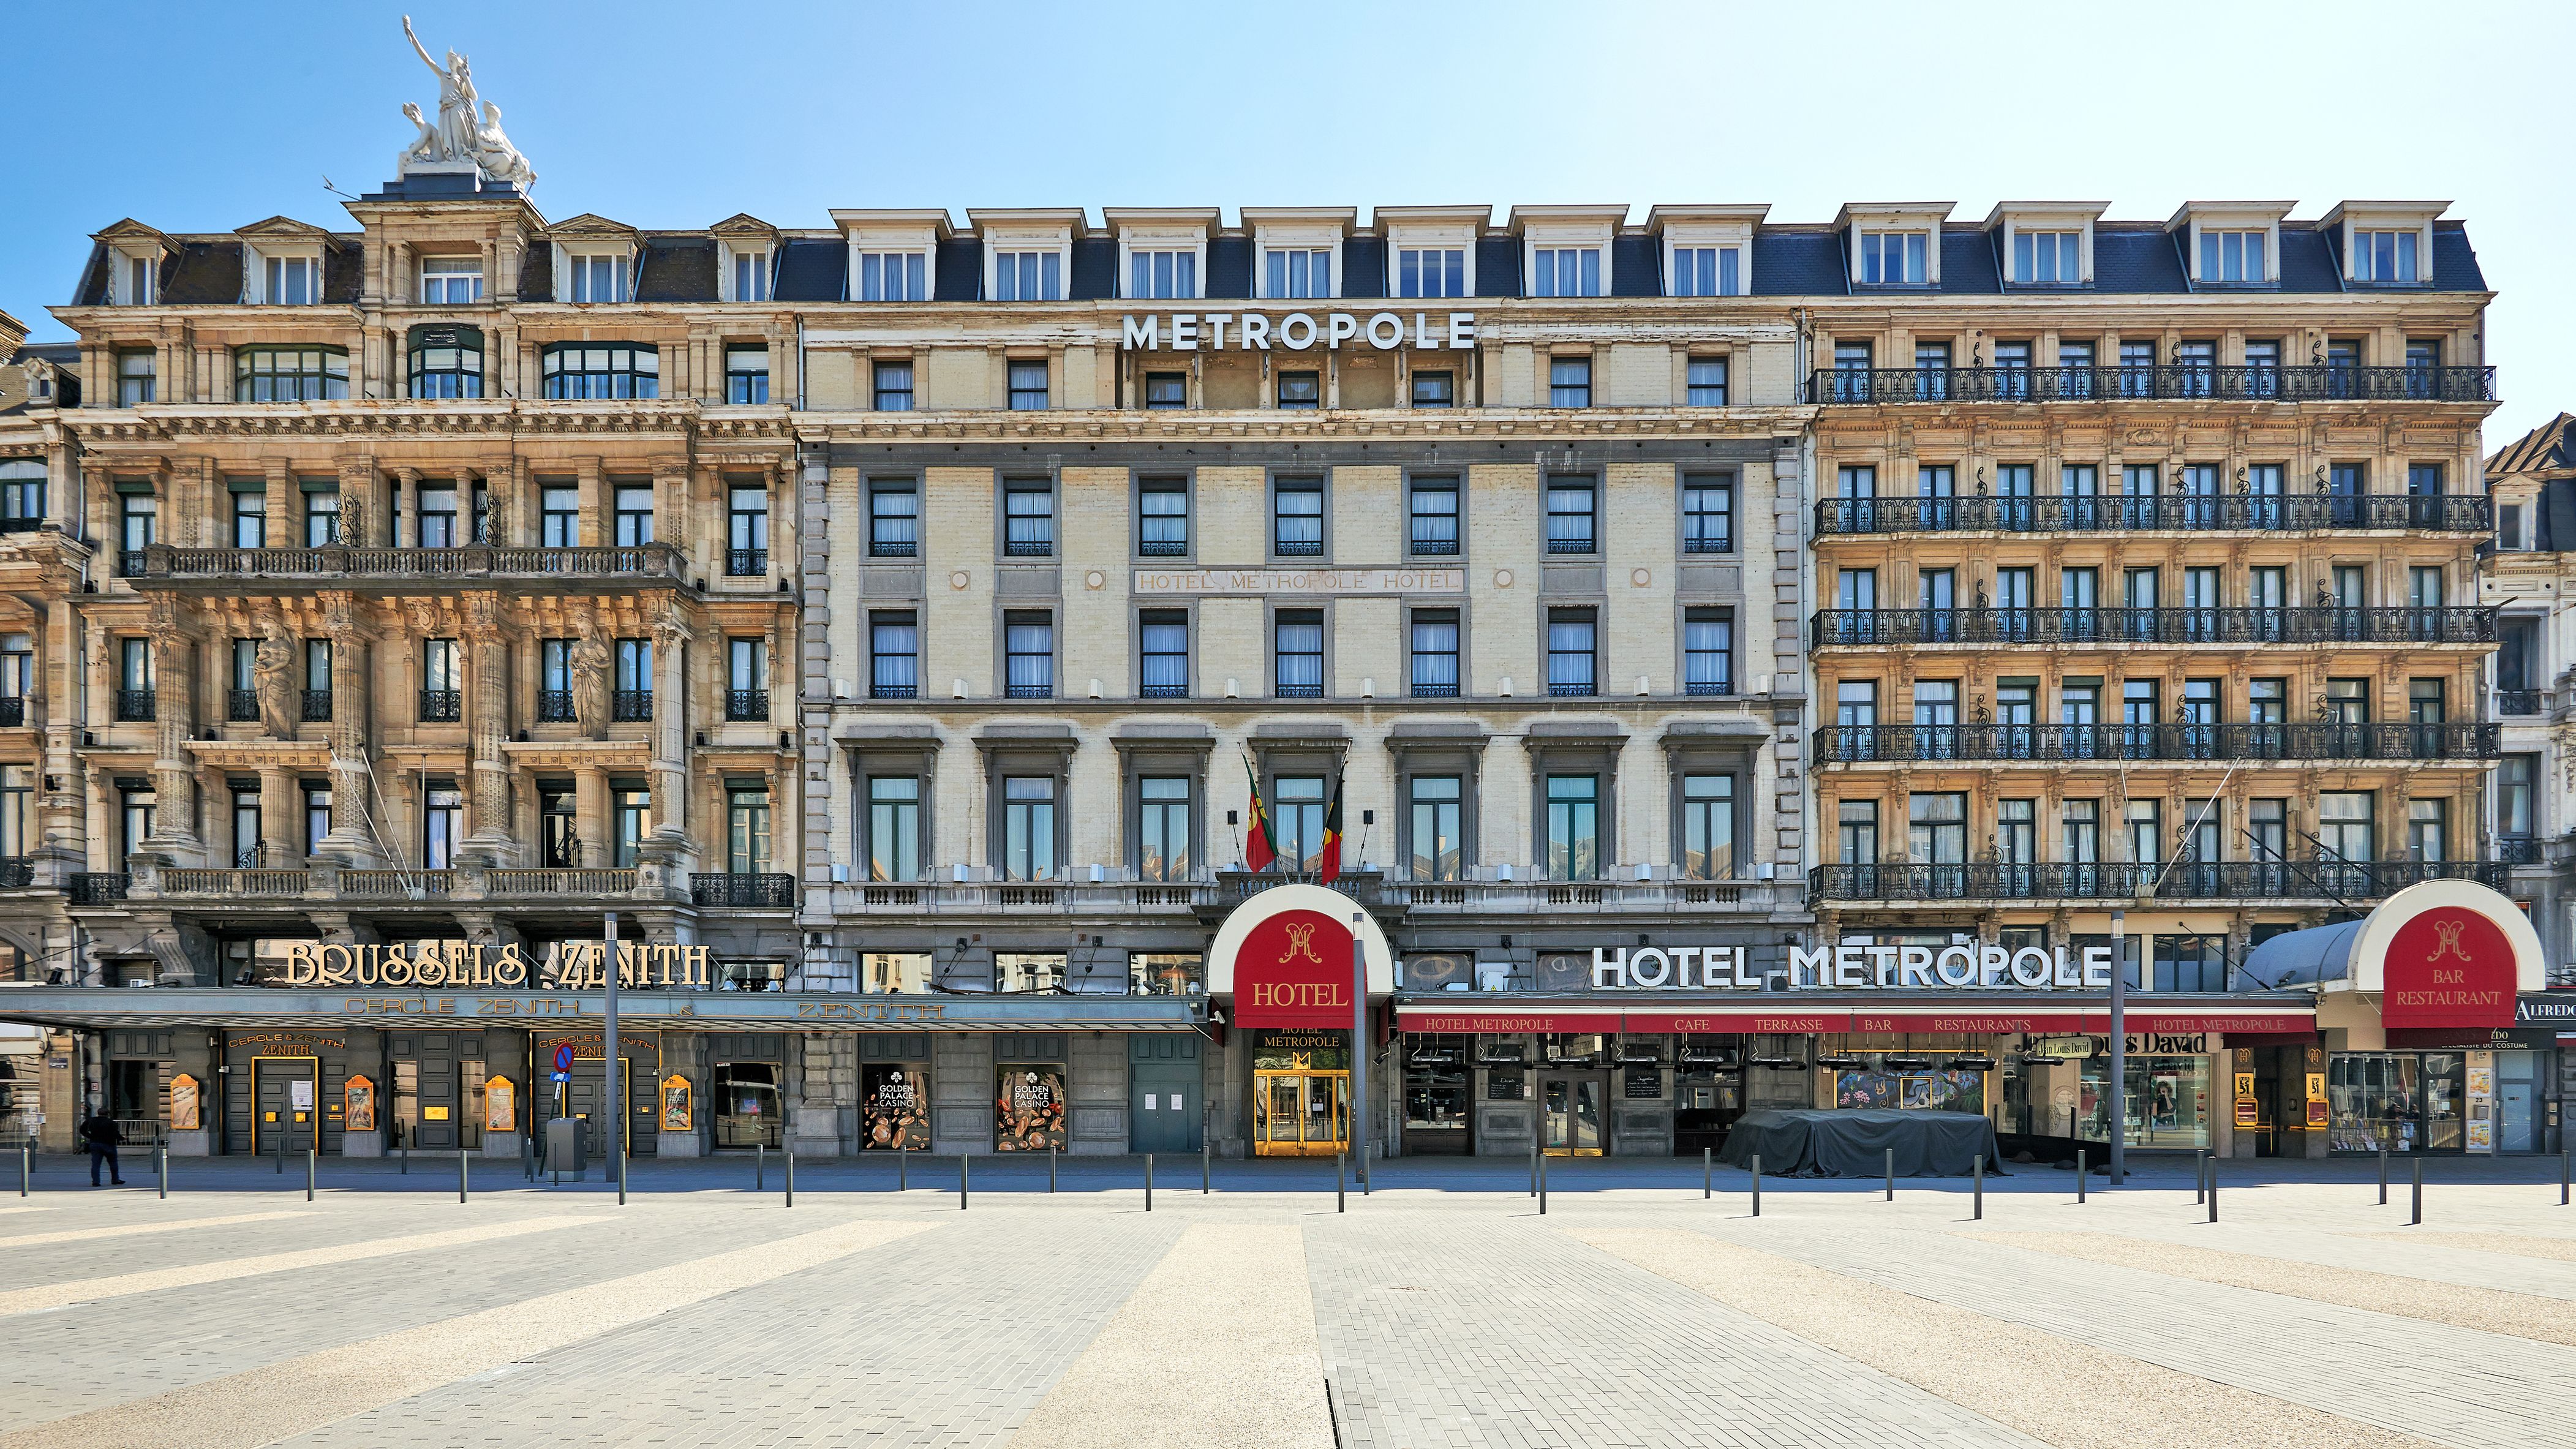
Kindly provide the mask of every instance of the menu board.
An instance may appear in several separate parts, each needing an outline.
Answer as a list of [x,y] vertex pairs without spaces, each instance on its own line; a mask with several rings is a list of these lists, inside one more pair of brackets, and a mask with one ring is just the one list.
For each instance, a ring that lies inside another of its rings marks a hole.
[[1655,1100],[1661,1097],[1661,1071],[1655,1065],[1630,1065],[1623,1069],[1623,1098],[1634,1100]]

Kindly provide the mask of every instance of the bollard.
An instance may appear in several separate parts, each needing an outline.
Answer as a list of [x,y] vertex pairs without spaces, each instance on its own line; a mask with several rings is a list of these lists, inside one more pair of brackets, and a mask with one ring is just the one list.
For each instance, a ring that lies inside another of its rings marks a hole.
[[1710,1200],[1713,1196],[1713,1149],[1704,1145],[1703,1152],[1703,1200]]
[[2209,1155],[2207,1168],[2206,1221],[2214,1224],[2219,1220],[2218,1193],[2219,1170],[2217,1157],[2214,1152]]
[[1751,1181],[1751,1215],[1758,1218],[1761,1212],[1761,1160],[1758,1153],[1752,1156],[1750,1161]]
[[166,1201],[168,1185],[168,1158],[166,1144],[156,1148],[156,1177],[159,1198]]
[[20,1193],[21,1198],[29,1196],[31,1184],[31,1157],[32,1137],[21,1141],[21,1170]]
[[1542,1160],[1542,1150],[1540,1138],[1534,1124],[1532,1143],[1532,1154],[1530,1163],[1528,1195],[1534,1198],[1538,1195]]
[[457,1157],[459,1203],[463,1204],[468,1201],[470,1186],[468,1158],[467,1150],[460,1146]]
[[1203,1127],[1202,1154],[1202,1195],[1209,1195],[1212,1191],[1212,1142],[1206,1134]]
[[1049,1148],[1049,1193],[1054,1194],[1057,1190],[1057,1146],[1050,1141]]
[[2203,1203],[2205,1196],[2205,1188],[2208,1172],[2208,1154],[2206,1149],[2195,1153],[2195,1204]]
[[1337,1213],[1346,1211],[1346,1152],[1336,1152],[1336,1187]]
[[1893,1202],[1893,1147],[1885,1149],[1884,1160],[1884,1200]]
[[2570,1152],[2563,1148],[2561,1155],[2561,1206],[2570,1205]]
[[2077,1200],[2080,1205],[2086,1201],[2088,1182],[2087,1152],[2079,1147],[2076,1156],[2077,1188]]
[[283,1163],[286,1150],[286,1134],[281,1133],[278,1139],[277,1149],[275,1155],[275,1175],[283,1175]]
[[399,1168],[398,1175],[408,1176],[408,1144],[398,1147],[398,1162]]
[[765,1143],[755,1142],[755,1191],[765,1191]]
[[783,1148],[785,1167],[785,1207],[792,1208],[794,1201],[794,1158],[791,1144]]
[[2418,1156],[2411,1159],[2412,1175],[2412,1203],[2410,1225],[2420,1225],[2422,1220],[2422,1158]]
[[1537,1173],[1537,1189],[1536,1193],[1540,1215],[1546,1215],[1548,1199],[1546,1168],[1546,1160],[1543,1154],[1538,1158]]
[[318,1148],[308,1146],[306,1195],[306,1199],[309,1203],[314,1200]]
[[898,1192],[908,1190],[908,1139],[899,1139],[898,1148]]
[[959,1190],[961,1211],[967,1210],[969,1199],[969,1154],[961,1153],[959,1158],[960,1172],[960,1181]]
[[2384,1144],[2378,1151],[2378,1187],[2379,1191],[2378,1204],[2385,1206],[2388,1200],[2388,1151]]
[[1972,1159],[1973,1187],[1973,1219],[1982,1221],[1982,1202],[1984,1153],[1980,1152]]
[[1149,1151],[1144,1156],[1144,1209],[1148,1214],[1152,1210],[1153,1176],[1153,1154]]

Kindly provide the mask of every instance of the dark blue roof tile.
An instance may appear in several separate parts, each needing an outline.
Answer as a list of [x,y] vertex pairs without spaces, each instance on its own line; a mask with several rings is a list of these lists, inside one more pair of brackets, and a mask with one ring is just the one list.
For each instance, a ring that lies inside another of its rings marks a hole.
[[1754,234],[1752,249],[1752,291],[1755,295],[1776,296],[1844,295],[1849,291],[1848,270],[1839,232],[1829,229],[1795,230],[1762,229]]
[[793,238],[782,241],[773,290],[774,299],[784,302],[817,302],[842,300],[847,272],[846,244],[839,239]]
[[2160,226],[2104,226],[2097,223],[2094,235],[2094,280],[2096,292],[2152,294],[2178,294],[2190,291],[2174,239]]

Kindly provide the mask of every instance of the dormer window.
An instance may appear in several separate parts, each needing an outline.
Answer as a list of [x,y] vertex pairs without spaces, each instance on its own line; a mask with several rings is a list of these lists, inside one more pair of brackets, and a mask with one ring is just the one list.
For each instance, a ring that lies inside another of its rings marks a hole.
[[1466,296],[1466,251],[1462,248],[1401,248],[1398,253],[1398,296],[1405,298],[1452,298]]
[[1739,247],[1687,246],[1676,245],[1671,250],[1669,296],[1742,296]]
[[151,256],[120,254],[117,278],[119,290],[115,300],[119,305],[138,306],[149,305],[156,300],[157,259]]
[[927,258],[923,252],[869,252],[859,254],[857,301],[928,301]]
[[629,300],[629,258],[623,253],[569,254],[566,262],[569,278],[566,300],[576,303],[621,303]]
[[995,283],[995,301],[1052,301],[1062,300],[1062,253],[1051,251],[999,251],[994,254]]
[[320,258],[299,256],[273,256],[265,259],[265,300],[270,305],[293,306],[312,305],[320,300],[321,280]]
[[2016,230],[2013,239],[2013,281],[2018,283],[2072,285],[2082,281],[2081,245],[2083,233],[2076,231],[2042,231]]
[[2200,281],[2206,283],[2259,283],[2269,280],[2266,264],[2266,232],[2261,230],[2213,230],[2204,228],[2200,232]]
[[1603,295],[1602,249],[1596,246],[1579,247],[1537,247],[1532,250],[1531,279],[1526,294],[1533,297],[1597,297]]
[[1138,299],[1194,299],[1199,296],[1197,276],[1197,250],[1190,248],[1133,249],[1128,256],[1130,269],[1128,297]]
[[732,272],[732,300],[736,302],[759,303],[771,300],[771,253],[765,249],[735,249],[731,250]]
[[1332,280],[1333,251],[1328,248],[1271,248],[1266,253],[1266,282],[1264,297],[1282,299],[1330,298],[1335,295]]
[[483,269],[480,257],[429,257],[422,260],[420,301],[426,305],[462,305],[478,303],[483,299]]
[[2352,234],[2352,273],[2354,281],[2380,283],[2417,283],[2422,275],[2419,263],[2420,234],[2412,230],[2354,230]]
[[1864,231],[1859,234],[1862,283],[1873,285],[1924,285],[1927,280],[1928,236],[1922,232],[1904,231]]

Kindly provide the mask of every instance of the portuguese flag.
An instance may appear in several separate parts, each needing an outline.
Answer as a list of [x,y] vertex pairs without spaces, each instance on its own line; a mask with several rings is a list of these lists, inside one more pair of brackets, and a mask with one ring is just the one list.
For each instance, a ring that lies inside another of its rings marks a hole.
[[1245,761],[1251,793],[1250,822],[1246,842],[1246,863],[1249,870],[1260,871],[1269,867],[1276,855],[1257,775],[1248,756]]
[[1343,820],[1342,781],[1337,778],[1333,797],[1326,816],[1322,846],[1321,882],[1329,886],[1337,879],[1341,869]]

